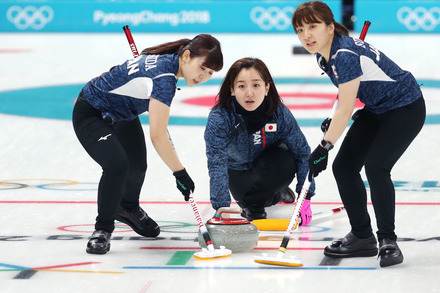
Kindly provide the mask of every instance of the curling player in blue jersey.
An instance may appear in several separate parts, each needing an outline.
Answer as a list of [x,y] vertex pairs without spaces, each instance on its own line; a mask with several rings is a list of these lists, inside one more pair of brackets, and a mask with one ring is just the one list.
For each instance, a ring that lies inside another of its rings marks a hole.
[[[210,198],[212,206],[216,211],[222,207],[229,207],[231,203],[231,195],[243,211],[242,216],[251,221],[257,219],[264,219],[268,217],[265,208],[281,202],[290,203],[295,202],[295,193],[288,187],[296,175],[297,179],[295,191],[299,194],[306,179],[308,171],[308,158],[310,154],[310,148],[307,141],[290,110],[282,103],[272,77],[266,65],[258,58],[243,58],[238,60],[231,66],[224,79],[219,92],[216,103],[209,115],[205,133],[206,152],[210,179]],[[300,225],[306,226],[312,218],[310,201],[315,189],[313,182],[301,210]]]
[[86,252],[94,254],[104,254],[109,251],[111,235],[115,227],[114,220],[125,223],[140,235],[147,237],[157,237],[160,232],[159,225],[139,206],[139,199],[147,168],[147,153],[143,129],[138,116],[148,110],[150,138],[156,151],[175,176],[177,187],[188,202],[190,193],[194,191],[195,186],[193,181],[178,158],[167,132],[170,109],[175,93],[177,80],[182,77],[188,86],[194,86],[205,82],[210,79],[213,73],[223,68],[223,58],[220,45],[217,39],[207,34],[201,34],[191,39],[184,39],[159,45],[145,49],[139,56],[114,67],[109,71],[93,79],[86,84],[79,95],[73,111],[73,126],[78,139],[89,155],[101,166],[103,171],[98,190],[98,214],[96,218],[95,230],[88,242]]
[[330,78],[334,85],[338,88],[339,104],[322,141],[311,154],[309,164],[311,175],[316,176],[327,167],[328,156],[330,151],[344,132],[354,111],[354,106],[357,98],[366,105],[352,116],[354,121],[347,133],[333,162],[333,171],[341,197],[349,218],[351,230],[343,239],[334,242],[325,248],[324,255],[331,257],[361,257],[376,256],[378,252],[376,238],[373,234],[370,217],[367,208],[367,192],[360,174],[361,169],[365,168],[378,229],[377,236],[379,243],[379,263],[382,268],[403,262],[403,255],[396,242],[395,225],[395,191],[390,173],[393,167],[423,127],[426,115],[425,103],[420,87],[411,72],[403,70],[379,50],[366,42],[349,36],[348,31],[342,24],[335,22],[332,11],[326,4],[320,1],[313,1],[300,4],[292,16],[292,25],[301,43],[308,52],[315,54],[320,67]]

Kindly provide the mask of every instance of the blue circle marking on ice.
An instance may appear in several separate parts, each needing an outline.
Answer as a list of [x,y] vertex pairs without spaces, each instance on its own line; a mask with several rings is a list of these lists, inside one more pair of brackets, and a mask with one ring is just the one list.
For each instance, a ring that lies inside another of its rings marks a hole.
[[[51,86],[23,89],[0,92],[0,113],[41,118],[68,120],[71,119],[74,102],[84,84],[74,84],[70,85]],[[184,117],[170,116],[169,125],[179,125],[206,126],[207,117]],[[279,78],[274,81],[278,84],[331,84],[327,79],[292,78]],[[311,126],[315,127],[321,125],[323,119],[306,119],[297,119],[300,126]],[[418,80],[423,86],[423,88],[440,88],[440,80]],[[440,114],[427,115],[425,124],[440,124]],[[201,85],[220,85],[223,79],[212,79]],[[141,123],[148,123],[148,115],[140,115]],[[179,82],[178,87],[185,87],[183,82]]]

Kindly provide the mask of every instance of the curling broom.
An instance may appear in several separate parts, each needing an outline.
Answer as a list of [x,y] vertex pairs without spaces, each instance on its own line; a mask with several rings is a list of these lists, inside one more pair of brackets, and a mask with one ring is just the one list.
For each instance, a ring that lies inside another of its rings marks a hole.
[[303,266],[302,262],[293,258],[282,258],[285,252],[290,239],[292,233],[297,227],[299,223],[299,219],[300,211],[304,202],[309,189],[312,182],[307,179],[307,183],[304,184],[297,202],[297,204],[289,222],[289,224],[284,234],[282,242],[278,250],[276,257],[270,257],[265,254],[261,256],[256,256],[254,259],[255,262],[263,264],[277,265],[284,266],[299,267]]
[[[194,255],[195,258],[204,260],[205,259],[209,259],[223,257],[227,257],[231,255],[232,251],[222,246],[220,249],[215,249],[208,232],[206,227],[203,222],[202,217],[201,217],[196,203],[191,193],[189,197],[189,201],[195,216],[198,222],[198,224],[204,240],[206,244],[207,248],[202,248],[202,252],[196,252]],[[139,56],[139,53],[136,46],[130,30],[128,25],[124,25],[123,29],[132,52],[135,58]],[[168,134],[170,141],[172,141],[170,136]]]
[[194,214],[198,223],[201,233],[206,244],[207,248],[202,248],[202,251],[194,253],[194,257],[201,260],[217,258],[230,256],[232,253],[232,251],[222,246],[221,245],[219,249],[215,249],[207,229],[200,214],[196,203],[193,197],[192,192],[189,197],[189,202],[192,208]]
[[[256,226],[259,231],[284,231],[287,229],[290,219],[259,219],[252,221],[252,224]],[[319,221],[320,222],[327,220],[333,216],[345,210],[344,206],[339,207],[314,213],[313,212],[311,224],[315,223]]]

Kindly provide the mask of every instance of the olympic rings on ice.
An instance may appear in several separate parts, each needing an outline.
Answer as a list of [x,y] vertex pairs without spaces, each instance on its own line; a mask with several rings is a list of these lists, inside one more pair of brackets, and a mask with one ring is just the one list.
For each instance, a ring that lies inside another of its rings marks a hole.
[[15,5],[10,7],[7,12],[7,19],[17,27],[17,29],[24,30],[30,28],[28,27],[38,30],[42,29],[46,24],[52,21],[54,14],[53,9],[48,6],[41,6],[39,9],[34,6],[27,6],[23,8]]
[[285,30],[291,26],[291,20],[292,14],[295,8],[289,6],[282,8],[274,6],[270,7],[266,9],[260,6],[257,6],[252,9],[250,13],[251,20],[259,26],[263,31],[268,31],[274,28],[281,31]]
[[413,10],[408,7],[403,7],[398,10],[397,14],[397,18],[399,22],[405,25],[410,31],[415,31],[421,28],[426,31],[430,31],[435,30],[436,26],[440,24],[440,7],[433,7],[428,10],[427,8],[423,7],[417,7]]
[[[81,182],[65,179],[11,179],[7,180],[0,180],[0,191],[32,187],[49,190],[75,191],[86,191],[97,190],[97,183],[91,183]],[[94,185],[91,187],[85,187],[82,185]]]
[[[66,232],[86,233],[90,233],[94,231],[94,224],[76,224],[74,225],[70,225],[58,227],[57,229]],[[131,232],[133,231],[128,225],[115,223],[115,231],[113,231],[113,233],[126,232]],[[70,236],[64,236],[67,237],[72,237]]]
[[[161,232],[178,233],[183,234],[187,234],[194,233],[191,231],[183,231],[181,230],[189,227],[198,226],[193,224],[184,222],[168,221],[158,221],[161,228]],[[67,232],[90,233],[94,231],[94,224],[77,224],[73,225],[68,225],[59,227],[56,229]],[[112,233],[130,232],[134,231],[127,225],[119,222],[115,222],[115,231]],[[65,236],[68,237],[70,236]]]
[[[14,182],[10,182],[0,181],[0,191],[3,190],[17,189],[29,187],[29,185],[21,183]],[[2,187],[5,186],[7,187]]]

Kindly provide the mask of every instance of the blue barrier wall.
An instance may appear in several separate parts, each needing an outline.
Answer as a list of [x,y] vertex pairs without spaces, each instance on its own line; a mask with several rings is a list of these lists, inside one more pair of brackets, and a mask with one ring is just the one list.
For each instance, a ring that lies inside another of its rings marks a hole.
[[[140,0],[136,1],[70,0],[23,1],[17,0],[0,0],[0,32],[120,32],[123,25],[128,25],[138,32],[172,32],[243,33],[277,33],[294,32],[290,23],[292,13],[302,1],[250,1],[232,0],[190,1],[179,0],[173,1],[156,1]],[[325,1],[333,11],[337,21],[341,21],[342,2],[338,0]]]
[[[81,0],[0,0],[0,32],[120,32],[122,26],[127,24],[135,28],[137,32],[170,32],[247,33],[279,33],[292,32],[290,21],[292,13],[302,1],[292,0],[256,1],[234,0],[212,0],[186,1],[182,0],[168,1],[139,0],[135,1]],[[440,1],[430,0],[407,1],[401,0],[354,0],[354,12],[357,20],[354,24],[354,29],[357,33],[361,30],[364,20],[372,21],[375,33],[440,33]],[[327,0],[326,2],[334,12],[336,21],[342,22],[342,0]]]
[[373,23],[372,30],[376,33],[440,33],[440,1],[425,1],[421,0],[417,1],[387,0],[355,0],[354,13],[358,21],[355,24],[355,30],[360,30],[363,24],[363,20],[369,20]]

